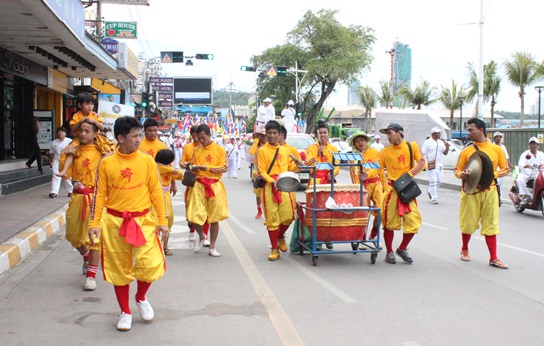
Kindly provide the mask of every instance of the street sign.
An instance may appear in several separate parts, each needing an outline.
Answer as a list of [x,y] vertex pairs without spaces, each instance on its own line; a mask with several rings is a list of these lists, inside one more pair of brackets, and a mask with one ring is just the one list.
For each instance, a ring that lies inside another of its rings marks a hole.
[[113,55],[118,53],[119,51],[119,43],[117,40],[110,38],[103,38],[102,40],[102,44],[105,49],[111,54]]
[[173,51],[169,52],[161,52],[161,63],[183,63],[184,61],[184,57],[183,52],[179,51]]
[[267,74],[269,76],[275,76],[273,77],[277,76],[277,72],[276,71],[275,66],[271,66],[268,71]]
[[111,22],[105,21],[105,37],[119,38],[132,39],[137,39],[137,22]]
[[170,77],[149,77],[149,82],[153,84],[173,84],[174,82],[174,78]]
[[173,92],[173,85],[157,85],[152,83],[153,89],[158,91],[161,92]]

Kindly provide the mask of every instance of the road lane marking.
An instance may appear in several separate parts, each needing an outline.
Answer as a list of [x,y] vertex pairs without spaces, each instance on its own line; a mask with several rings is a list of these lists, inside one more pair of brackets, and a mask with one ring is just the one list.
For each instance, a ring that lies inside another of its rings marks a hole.
[[229,220],[231,220],[235,222],[238,226],[239,227],[249,234],[253,235],[257,234],[252,230],[243,224],[239,219],[235,217],[233,212],[230,209],[229,211]]
[[[518,247],[514,246],[499,242],[497,242],[497,245],[522,252],[528,254],[543,258],[544,258],[544,254],[536,252]],[[485,238],[479,237],[474,237],[477,239],[485,242]]]
[[[251,258],[229,224],[226,222],[222,224],[222,232],[225,236],[233,249],[236,256],[252,285],[261,303],[267,312],[274,328],[280,339],[282,345],[304,345],[304,343],[294,326],[289,317],[284,310],[270,287],[255,265]],[[232,213],[228,217],[232,219]]]
[[304,267],[286,256],[282,257],[287,260],[290,264],[290,265],[295,267],[299,270],[309,278],[313,280],[341,300],[346,303],[356,303],[357,301],[353,298],[332,284],[328,281],[320,277],[315,273]]
[[444,227],[428,223],[423,222],[422,224],[429,227],[435,228],[441,230],[448,230],[448,228],[446,227]]

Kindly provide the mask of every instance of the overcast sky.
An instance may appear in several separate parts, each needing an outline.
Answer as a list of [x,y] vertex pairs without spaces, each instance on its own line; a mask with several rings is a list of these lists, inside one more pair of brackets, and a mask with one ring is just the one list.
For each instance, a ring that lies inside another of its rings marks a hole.
[[[161,51],[183,51],[186,56],[201,53],[214,53],[215,61],[196,60],[192,67],[181,64],[163,64],[163,70],[169,76],[213,76],[215,89],[225,88],[232,82],[236,90],[254,91],[256,73],[240,72],[240,66],[249,64],[251,55],[257,55],[268,48],[285,43],[286,34],[296,26],[300,18],[307,10],[338,9],[337,19],[344,25],[360,25],[374,28],[376,39],[372,53],[374,57],[370,72],[361,79],[362,85],[368,85],[378,90],[380,80],[390,80],[390,56],[386,53],[396,39],[412,47],[412,89],[422,80],[428,80],[434,87],[450,86],[453,78],[458,84],[467,82],[467,66],[470,61],[478,67],[479,55],[479,34],[480,0],[445,0],[392,0],[370,1],[338,0],[334,1],[316,0],[278,0],[273,2],[236,0],[215,2],[197,1],[150,0],[149,6],[103,5],[103,17],[109,21],[137,21],[139,40],[125,40],[137,54],[143,51],[148,58],[159,56]],[[544,2],[540,0],[484,0],[484,64],[491,60],[501,64],[516,51],[530,52],[540,63],[544,57],[542,46]],[[504,79],[496,110],[520,111],[520,104],[516,89]],[[338,88],[327,105],[341,108],[347,101],[343,88]],[[526,114],[536,103],[538,93],[531,86],[526,92]]]

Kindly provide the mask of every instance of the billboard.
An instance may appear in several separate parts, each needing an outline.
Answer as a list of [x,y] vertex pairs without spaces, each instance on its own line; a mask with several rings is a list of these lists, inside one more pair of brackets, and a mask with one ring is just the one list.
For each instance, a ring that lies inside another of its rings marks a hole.
[[183,104],[206,105],[210,105],[213,103],[212,96],[212,77],[180,77],[178,78],[174,78],[174,104]]

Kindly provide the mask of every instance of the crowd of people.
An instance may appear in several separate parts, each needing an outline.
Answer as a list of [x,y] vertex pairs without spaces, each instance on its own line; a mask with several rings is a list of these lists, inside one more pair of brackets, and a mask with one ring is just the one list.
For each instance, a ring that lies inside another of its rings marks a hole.
[[[222,175],[236,179],[241,160],[246,157],[245,145],[236,137],[213,139],[208,124],[191,126],[189,140],[178,147],[175,142],[169,145],[160,140],[157,121],[149,117],[142,125],[135,117],[120,117],[113,126],[116,146],[100,134],[102,120],[92,109],[93,100],[83,94],[78,100],[79,113],[71,122],[77,138],[69,142],[61,128],[57,132],[58,139],[52,145],[52,164],[56,172],[50,197],[58,195],[61,178],[65,179],[71,199],[66,215],[66,238],[82,257],[82,270],[85,275],[84,290],[95,290],[99,262],[106,282],[112,284],[121,312],[116,328],[122,331],[131,330],[132,324],[128,284],[137,280],[136,305],[142,319],[148,321],[154,319],[154,311],[146,295],[151,284],[163,276],[166,270],[165,257],[172,255],[168,242],[174,215],[171,197],[177,193],[176,181],[181,180],[186,187],[184,193],[185,213],[195,254],[207,247],[209,256],[221,257],[217,247],[220,222],[229,218],[227,192]],[[443,178],[442,156],[447,154],[449,147],[440,140],[441,128],[434,128],[420,149],[418,143],[405,141],[403,125],[393,122],[378,132],[388,138],[389,146],[379,143],[380,135],[370,135],[360,130],[347,140],[353,151],[361,155],[360,165],[353,165],[349,171],[351,183],[364,185],[370,205],[376,207],[368,239],[376,239],[381,227],[386,251],[385,263],[395,264],[397,256],[409,265],[415,262],[407,249],[422,225],[422,218],[416,198],[405,199],[396,185],[396,181],[411,178],[426,169],[429,177],[428,194],[432,204],[438,204],[437,189]],[[333,163],[337,148],[329,142],[329,126],[322,121],[317,124],[315,132],[316,143],[309,146],[305,157],[301,158],[297,149],[286,143],[288,131],[281,122],[262,118],[253,135],[254,142],[246,154],[256,167],[253,190],[256,197],[257,219],[264,217],[271,249],[267,260],[278,261],[282,252],[287,252],[286,232],[296,217],[296,193],[283,191],[276,183],[283,172],[297,172],[301,166],[312,167],[318,184],[329,184],[341,173],[338,165],[332,170],[318,168],[318,163]],[[467,193],[461,191],[459,219],[461,238],[460,260],[470,261],[469,244],[472,234],[478,230],[485,238],[489,253],[489,266],[505,269],[509,268],[497,255],[499,200],[497,182],[496,178],[488,185]],[[476,151],[486,159],[493,168],[492,176],[499,179],[509,173],[509,162],[503,148],[487,140],[485,122],[474,118],[468,121],[468,135],[474,144],[463,148],[454,174],[465,184],[476,174],[466,165]],[[544,154],[538,150],[538,140],[533,137],[529,142],[529,150],[521,155],[519,166],[528,171],[544,163]],[[395,231],[402,231],[402,239],[397,249],[393,247]],[[526,184],[527,176],[517,177]],[[376,214],[381,212],[381,225]],[[362,242],[368,238],[364,232]]]

